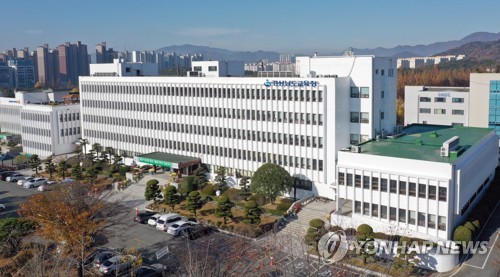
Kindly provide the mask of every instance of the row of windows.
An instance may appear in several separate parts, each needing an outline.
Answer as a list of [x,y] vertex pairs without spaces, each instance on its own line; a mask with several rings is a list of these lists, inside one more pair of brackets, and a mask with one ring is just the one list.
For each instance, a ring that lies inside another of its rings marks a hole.
[[[388,219],[392,221],[408,224],[417,225],[422,227],[426,227],[432,229],[436,229],[436,215],[431,214],[427,214],[427,221],[426,218],[426,213],[419,212],[398,208],[393,207],[389,207],[389,211],[387,206],[369,203],[365,202],[355,201],[354,206],[354,213],[361,214],[365,216],[369,216],[377,218]],[[437,225],[438,230],[446,231],[446,217],[442,216],[438,216],[438,220]]]
[[79,121],[80,119],[80,113],[66,113],[63,115],[64,114],[60,114],[59,119],[60,117],[60,122],[73,121]]
[[255,141],[260,141],[270,143],[275,143],[299,146],[308,147],[323,148],[323,138],[321,137],[299,135],[287,134],[268,132],[244,130],[228,128],[204,126],[205,125],[189,125],[166,122],[143,120],[139,119],[110,117],[91,115],[84,115],[84,121],[87,122],[109,124],[120,126],[124,126],[159,130],[197,135],[211,136],[234,139],[239,139]]
[[323,114],[304,113],[284,112],[239,109],[223,108],[201,107],[171,105],[152,104],[138,103],[104,101],[90,100],[83,100],[82,104],[85,107],[91,107],[105,109],[130,110],[133,111],[146,111],[160,113],[183,115],[189,115],[205,117],[227,118],[262,121],[277,122],[285,122],[299,124],[304,124],[323,125]]
[[23,147],[28,148],[32,148],[51,152],[51,146],[50,144],[42,143],[38,141],[32,141],[23,139],[22,141]]
[[[434,97],[434,102],[439,103],[446,103],[447,99],[446,97]],[[452,103],[464,103],[464,98],[454,98],[456,97],[452,98]],[[420,102],[432,102],[432,101],[431,97],[421,97],[419,98]]]
[[[464,115],[464,110],[460,110],[452,109],[452,115]],[[446,114],[446,109],[441,109],[437,108],[439,109],[434,109],[434,114]],[[431,113],[431,109],[429,108],[420,108],[419,111],[420,113],[424,113],[429,114]]]
[[51,133],[49,129],[43,129],[34,127],[22,126],[22,132],[24,133],[31,134],[48,137],[51,137]]
[[351,98],[369,98],[369,87],[351,87]]
[[236,88],[238,89],[230,88],[194,87],[183,87],[185,86],[173,87],[147,86],[142,84],[136,85],[120,85],[82,84],[82,89],[84,92],[105,93],[113,93],[137,95],[151,95],[164,96],[187,97],[225,98],[229,99],[272,100],[295,101],[304,101],[323,102],[323,90],[291,89],[263,88]]
[[369,123],[369,113],[365,112],[350,112],[350,119],[351,123]]
[[0,105],[1,109],[0,110],[0,114],[3,118],[4,114],[5,116],[10,115],[18,117],[20,113],[20,109],[18,108],[9,107],[9,106]]
[[26,112],[22,112],[21,115],[21,119],[25,120],[43,122],[50,122],[50,116],[47,114],[32,113]]
[[323,160],[295,157],[284,155],[265,153],[254,151],[213,146],[201,144],[164,140],[155,138],[129,135],[120,133],[105,132],[93,130],[86,130],[86,136],[96,138],[123,142],[150,146],[197,153],[238,159],[264,163],[270,162],[285,166],[323,171]]
[[338,181],[340,185],[346,185],[352,187],[362,188],[374,191],[389,192],[391,193],[409,196],[417,196],[418,193],[418,197],[431,200],[447,201],[447,187],[440,187],[437,189],[435,185],[418,184],[418,192],[417,190],[417,184],[413,182],[400,181],[384,178],[365,176],[350,173],[338,172]]
[[61,131],[60,136],[66,136],[79,135],[81,132],[81,128],[79,127],[72,127],[74,128],[69,127],[71,128],[66,128],[59,130]]

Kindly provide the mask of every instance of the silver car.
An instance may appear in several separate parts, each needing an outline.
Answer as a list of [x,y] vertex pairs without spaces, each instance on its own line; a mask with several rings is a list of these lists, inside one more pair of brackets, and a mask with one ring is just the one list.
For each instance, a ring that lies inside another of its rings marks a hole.
[[131,255],[117,255],[105,261],[100,265],[99,270],[102,274],[103,273],[107,275],[110,275],[118,273],[129,270],[132,268],[132,264],[136,259],[136,257]]
[[47,181],[47,179],[43,178],[36,178],[31,181],[28,181],[23,184],[23,187],[26,188],[31,188],[38,187],[46,183]]
[[6,178],[6,181],[11,182],[16,182],[20,180],[25,178],[25,176],[19,173],[16,173]]
[[24,185],[25,182],[31,181],[35,179],[34,177],[26,177],[23,179],[21,179],[17,181],[17,185],[21,185],[20,186]]

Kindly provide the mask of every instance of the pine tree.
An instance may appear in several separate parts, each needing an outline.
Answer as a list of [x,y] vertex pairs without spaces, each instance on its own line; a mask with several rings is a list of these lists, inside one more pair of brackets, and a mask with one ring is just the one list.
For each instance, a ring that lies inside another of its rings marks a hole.
[[79,181],[82,180],[83,180],[83,172],[82,168],[79,164],[75,164],[72,168],[71,175],[74,179]]
[[45,166],[45,172],[49,173],[49,178],[52,178],[53,173],[56,171],[56,166],[54,162],[53,163],[54,156],[52,155],[46,159],[44,164]]
[[200,166],[195,170],[193,171],[194,181],[197,187],[201,187],[203,184],[207,182],[206,174],[206,170],[201,166]]
[[34,154],[29,159],[28,163],[31,169],[35,171],[36,175],[38,175],[38,170],[41,164],[41,161],[38,155]]
[[169,185],[165,187],[164,192],[164,204],[168,205],[169,206],[174,210],[176,204],[178,204],[178,202],[179,198],[177,194],[177,190],[175,186]]
[[230,199],[225,195],[219,197],[218,201],[218,205],[216,210],[216,214],[218,217],[222,217],[224,220],[224,224],[226,224],[227,218],[232,218],[233,214],[232,213],[232,207],[234,207],[234,203],[230,201]]
[[159,181],[155,179],[150,179],[146,184],[145,194],[145,198],[147,201],[154,200],[156,203],[156,200],[160,193]]
[[187,197],[187,208],[188,210],[193,212],[195,217],[196,217],[196,211],[200,209],[202,206],[202,202],[201,197],[198,191],[193,191],[189,193]]
[[243,220],[245,223],[254,224],[259,224],[261,221],[260,217],[263,212],[261,208],[255,201],[248,201],[244,206],[244,211],[245,215]]
[[217,189],[223,192],[227,189],[226,173],[227,169],[224,167],[219,167],[216,172],[216,175],[215,180],[217,183]]

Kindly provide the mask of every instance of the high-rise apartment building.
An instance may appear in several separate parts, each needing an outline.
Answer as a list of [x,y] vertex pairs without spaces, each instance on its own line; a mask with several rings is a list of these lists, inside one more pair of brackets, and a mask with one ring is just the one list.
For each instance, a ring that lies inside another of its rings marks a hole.
[[12,69],[13,83],[13,87],[17,89],[21,89],[22,88],[26,89],[34,87],[35,83],[35,67],[30,59],[25,59],[17,58],[19,59],[9,60],[8,65]]
[[96,63],[100,64],[101,63],[113,63],[113,59],[119,58],[118,57],[118,53],[111,48],[107,49],[106,42],[102,42],[101,44],[97,44],[96,47]]
[[68,42],[57,47],[58,51],[59,57],[58,56],[59,66],[58,83],[60,87],[66,87],[70,84],[76,85],[78,82],[78,76],[89,76],[89,63],[86,45],[82,44],[78,41],[75,45]]

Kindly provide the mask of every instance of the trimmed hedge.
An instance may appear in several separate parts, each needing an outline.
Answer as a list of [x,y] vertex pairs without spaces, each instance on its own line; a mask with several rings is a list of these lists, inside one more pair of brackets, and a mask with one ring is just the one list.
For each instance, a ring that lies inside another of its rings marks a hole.
[[317,229],[324,228],[325,224],[325,222],[323,220],[319,219],[312,219],[309,223],[310,226]]
[[368,234],[372,234],[373,232],[373,228],[367,224],[361,224],[357,229],[357,234],[364,235]]
[[472,239],[472,234],[471,230],[464,226],[460,226],[456,228],[454,232],[453,239],[455,241],[461,241],[470,242]]
[[201,191],[202,194],[208,196],[214,196],[216,194],[216,190],[214,185],[212,184],[209,184],[205,185]]
[[470,222],[466,222],[463,226],[467,228],[473,233],[476,231],[476,227]]

